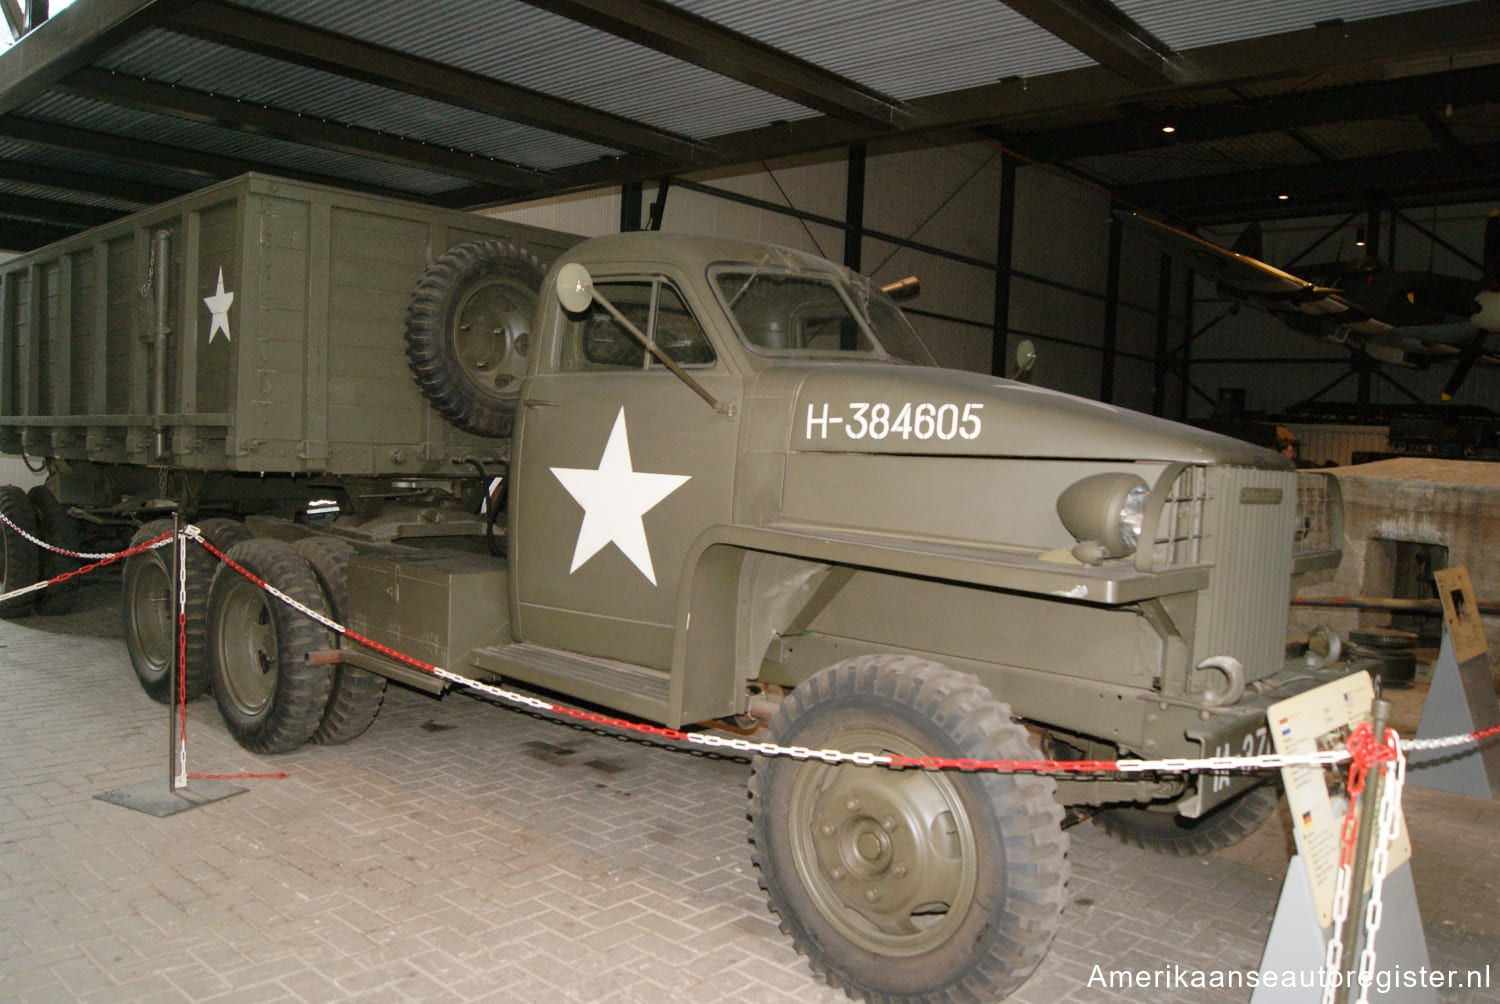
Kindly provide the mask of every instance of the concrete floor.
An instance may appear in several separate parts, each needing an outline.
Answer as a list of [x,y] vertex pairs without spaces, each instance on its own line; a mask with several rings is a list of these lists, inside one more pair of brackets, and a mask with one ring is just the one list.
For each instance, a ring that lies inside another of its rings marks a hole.
[[[244,794],[161,819],[93,796],[166,776],[167,712],[138,689],[119,635],[117,578],[85,584],[78,613],[0,623],[0,999],[24,1001],[298,1001],[390,1000],[819,1002],[845,999],[819,982],[777,929],[756,884],[745,836],[745,761],[678,752],[540,719],[456,693],[439,700],[394,686],[372,731],[352,744],[268,758],[247,754],[227,738],[211,698],[190,706],[189,769],[202,772],[287,771],[285,780],[243,780]],[[1183,989],[1146,992],[1090,985],[1096,970],[1245,970],[1257,967],[1286,869],[1291,832],[1284,813],[1232,851],[1201,859],[1173,859],[1118,845],[1090,824],[1072,829],[1070,899],[1051,954],[1012,1001],[1033,1003],[1149,1000],[1201,1003],[1248,1000],[1246,990]],[[1500,840],[1500,804],[1412,788],[1405,806],[1415,848],[1413,869],[1433,966],[1486,972],[1492,988],[1437,992],[1437,1001],[1500,1001],[1500,883],[1494,863]],[[1402,698],[1402,715],[1413,724],[1421,702],[1418,690]]]

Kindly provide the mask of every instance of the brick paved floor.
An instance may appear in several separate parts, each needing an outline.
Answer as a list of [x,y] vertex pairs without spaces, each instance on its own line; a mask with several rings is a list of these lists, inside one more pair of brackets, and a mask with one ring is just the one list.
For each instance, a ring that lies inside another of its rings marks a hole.
[[[24,1001],[639,1001],[819,1002],[845,999],[819,982],[778,932],[757,887],[746,844],[745,762],[678,753],[553,723],[456,694],[439,700],[395,687],[369,734],[350,745],[264,758],[245,753],[226,736],[211,698],[190,706],[190,769],[207,772],[286,770],[287,779],[244,781],[244,794],[163,819],[97,800],[101,792],[165,777],[167,713],[139,692],[118,634],[118,580],[86,584],[78,614],[0,623],[0,999]],[[1287,822],[1279,818],[1232,852],[1205,859],[1171,860],[1117,845],[1091,825],[1072,830],[1070,902],[1050,957],[1012,1000],[1029,1004],[1152,999],[1202,1004],[1246,1000],[1247,992],[1186,989],[1151,994],[1089,986],[1093,969],[1245,969],[1257,965],[1287,864]],[[1445,968],[1485,967],[1500,984],[1500,887],[1493,864],[1500,805],[1415,790],[1407,798],[1418,888],[1433,962]],[[1496,1001],[1493,989],[1438,995],[1441,1001]]]

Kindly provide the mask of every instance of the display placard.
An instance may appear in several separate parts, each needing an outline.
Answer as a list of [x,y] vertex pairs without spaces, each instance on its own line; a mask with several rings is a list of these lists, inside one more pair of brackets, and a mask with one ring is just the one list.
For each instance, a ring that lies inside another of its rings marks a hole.
[[1460,664],[1488,653],[1478,605],[1467,568],[1462,566],[1434,571],[1449,635],[1453,639],[1455,657]]
[[[1298,854],[1307,869],[1320,926],[1330,926],[1339,862],[1343,821],[1349,805],[1347,762],[1332,766],[1304,765],[1283,768],[1282,772]],[[1269,706],[1267,712],[1276,751],[1284,755],[1307,754],[1343,748],[1356,725],[1370,722],[1374,691],[1369,673],[1358,672]],[[1389,870],[1408,860],[1411,851],[1403,818],[1389,854]]]

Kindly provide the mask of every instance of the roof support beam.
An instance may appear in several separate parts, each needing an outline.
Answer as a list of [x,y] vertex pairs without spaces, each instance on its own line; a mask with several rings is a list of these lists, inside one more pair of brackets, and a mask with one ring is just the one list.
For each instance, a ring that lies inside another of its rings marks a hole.
[[19,39],[26,29],[24,13],[21,8],[18,0],[0,0],[0,6],[3,6],[5,18],[12,41]]
[[1189,76],[1180,55],[1106,0],[1002,0],[1002,2],[1071,46],[1134,83],[1147,87],[1187,82]]
[[[1139,150],[1168,148],[1179,144],[1366,119],[1374,107],[1385,117],[1418,114],[1451,104],[1456,108],[1488,103],[1500,89],[1500,64],[1475,68],[1308,91],[1199,109],[1185,109],[1162,114],[1158,120],[1144,121],[1139,116],[1052,131],[1004,137],[1033,160],[1051,163]],[[1172,124],[1176,131],[1169,135],[1160,132],[1163,124]]]
[[89,0],[71,5],[49,19],[48,30],[25,34],[0,60],[0,115],[8,114],[46,91],[69,73],[92,62],[126,40],[153,26],[191,0]]
[[545,187],[544,173],[489,158],[284,110],[93,68],[83,68],[55,86],[54,90],[151,113],[267,136],[313,147],[441,173],[482,183],[512,187],[520,193],[542,191]]
[[769,45],[660,0],[638,0],[626,5],[614,0],[524,0],[531,5],[688,62],[839,119],[887,129],[899,124],[908,116],[900,102]]
[[413,199],[411,193],[295,169],[280,165],[215,154],[100,132],[12,116],[0,117],[0,137],[26,143],[73,153],[86,153],[103,159],[154,166],[169,165],[174,172],[202,177],[208,180],[225,180],[252,171],[273,174],[293,180],[332,186],[394,198]]
[[[1308,214],[1311,203],[1318,212],[1364,209],[1372,192],[1386,199],[1428,198],[1445,191],[1462,200],[1491,198],[1495,179],[1500,173],[1500,143],[1468,146],[1465,162],[1440,152],[1391,154],[1319,165],[1273,168],[1127,187],[1115,193],[1123,201],[1174,212],[1201,222]],[[1277,195],[1296,191],[1297,199],[1279,202]]]
[[700,144],[689,138],[572,102],[333,32],[215,0],[201,0],[178,13],[167,26],[171,30],[276,59],[348,77],[635,154],[691,161],[703,154]]
[[100,196],[141,206],[153,205],[186,194],[183,190],[162,186],[32,164],[19,163],[10,159],[2,159],[0,163],[0,179],[65,191]]
[[119,211],[46,199],[0,194],[0,217],[41,221],[47,224],[60,224],[77,226],[81,228],[92,227],[116,218],[123,214]]

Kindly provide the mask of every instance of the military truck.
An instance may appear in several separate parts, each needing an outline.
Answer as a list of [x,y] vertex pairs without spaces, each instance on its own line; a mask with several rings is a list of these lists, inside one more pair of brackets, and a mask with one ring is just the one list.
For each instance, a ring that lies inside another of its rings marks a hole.
[[[5,515],[58,540],[125,522],[145,541],[174,507],[248,571],[386,647],[463,674],[551,693],[672,727],[755,726],[782,746],[974,760],[1192,757],[1267,752],[1266,704],[1315,682],[1283,661],[1291,578],[1338,562],[1342,532],[1336,483],[1256,447],[1119,408],[985,375],[939,369],[894,302],[864,277],[805,253],[746,241],[649,233],[587,240],[251,176],[6,266],[0,446],[47,464],[50,490],[31,510],[17,488],[0,493]],[[1167,853],[1202,854],[1250,834],[1275,808],[1277,790],[1254,774],[1067,775],[873,767],[761,756],[750,775],[750,837],[762,887],[795,946],[830,983],[873,1001],[991,1000],[1015,990],[1040,962],[1059,924],[1067,869],[1063,806],[1083,807],[1118,837]],[[377,650],[340,639],[193,547],[189,549],[187,692],[214,694],[229,730],[245,748],[270,753],[354,738],[374,721],[387,679],[441,693],[445,683]],[[174,652],[167,559],[148,551],[124,569],[125,639],[143,686],[161,700]],[[24,540],[5,534],[5,587],[45,572]]]

